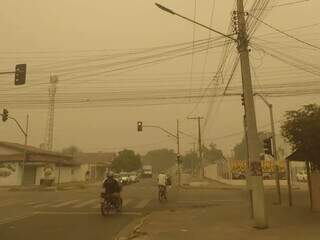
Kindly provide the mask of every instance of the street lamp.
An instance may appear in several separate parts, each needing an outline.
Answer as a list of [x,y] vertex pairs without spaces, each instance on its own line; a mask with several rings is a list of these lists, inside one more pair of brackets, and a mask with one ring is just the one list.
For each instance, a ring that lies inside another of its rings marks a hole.
[[241,65],[241,72],[243,89],[244,99],[244,107],[246,118],[246,127],[248,139],[248,157],[250,164],[248,178],[250,182],[249,186],[252,191],[253,201],[252,200],[253,210],[253,215],[255,222],[255,227],[262,229],[267,228],[268,224],[265,203],[263,180],[262,175],[262,171],[259,148],[259,140],[257,130],[256,115],[254,106],[253,89],[252,85],[250,64],[248,44],[249,42],[248,38],[243,0],[236,0],[237,11],[235,11],[237,28],[237,39],[233,38],[232,35],[227,35],[210,27],[206,26],[186,17],[183,16],[157,3],[156,6],[162,10],[174,15],[178,16],[188,21],[208,29],[237,43],[237,48]]

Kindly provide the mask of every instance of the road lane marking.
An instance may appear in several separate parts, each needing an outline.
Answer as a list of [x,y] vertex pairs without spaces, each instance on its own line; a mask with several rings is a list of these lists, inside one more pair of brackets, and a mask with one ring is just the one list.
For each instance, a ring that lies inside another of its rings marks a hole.
[[60,203],[52,206],[52,207],[56,208],[65,206],[70,205],[72,204],[80,201],[78,198],[77,200],[73,200],[65,202]]
[[[34,214],[43,215],[101,215],[101,212],[96,211],[88,212],[81,212],[83,211],[77,212],[60,212],[42,211],[36,211],[38,212],[34,212]],[[117,214],[124,215],[142,215],[142,213],[140,212],[119,212],[111,215],[119,215]]]
[[22,220],[24,219],[35,215],[35,213],[28,213],[30,214],[26,214],[18,216],[10,217],[3,219],[0,220],[0,225],[10,223],[17,221]]
[[92,199],[87,201],[86,201],[73,206],[72,208],[80,208],[91,204],[95,202],[99,201],[99,199]]
[[134,208],[143,208],[152,200],[150,199],[143,199],[145,200],[141,200]]
[[39,204],[43,202],[40,201],[31,201],[33,202],[28,202],[23,205],[25,206],[29,206]]
[[34,208],[40,208],[46,206],[47,206],[51,203],[41,203],[39,204],[31,206]]

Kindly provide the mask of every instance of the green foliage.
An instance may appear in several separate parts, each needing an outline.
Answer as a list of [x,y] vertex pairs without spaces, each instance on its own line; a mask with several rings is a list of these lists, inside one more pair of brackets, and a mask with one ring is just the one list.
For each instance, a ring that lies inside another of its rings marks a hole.
[[111,168],[117,172],[119,172],[123,171],[128,172],[140,169],[142,167],[141,158],[139,154],[134,154],[136,153],[132,150],[129,150],[125,149],[121,151],[120,151],[112,163],[112,164]]
[[[233,148],[234,152],[234,158],[237,160],[247,160],[247,146],[246,139],[243,137],[240,143],[239,143]],[[260,149],[259,149],[262,154],[263,152],[263,140],[271,136],[271,133],[267,132],[258,132],[258,135],[260,143]]]
[[203,158],[208,161],[212,163],[216,162],[218,160],[224,159],[224,157],[222,151],[216,147],[216,145],[212,143],[210,143],[209,147],[204,146],[202,147],[203,151]]
[[153,150],[148,152],[143,158],[143,163],[148,165],[152,165],[153,169],[155,172],[164,171],[173,166],[176,162],[176,154],[173,150],[165,149],[156,149],[158,150]]
[[68,148],[63,148],[62,151],[63,154],[70,155],[74,156],[75,155],[82,152],[81,151],[77,146],[71,145],[73,146],[66,147]]
[[287,140],[291,145],[294,151],[298,150],[302,152],[306,159],[303,159],[310,161],[313,169],[317,169],[320,170],[320,105],[314,104],[309,104],[311,105],[306,105],[302,108],[298,110],[294,111],[289,111],[285,114],[286,120],[281,126],[282,134]]
[[192,166],[195,170],[196,169],[199,167],[199,162],[200,164],[199,158],[197,153],[192,151],[182,156],[182,164],[184,169],[192,169]]

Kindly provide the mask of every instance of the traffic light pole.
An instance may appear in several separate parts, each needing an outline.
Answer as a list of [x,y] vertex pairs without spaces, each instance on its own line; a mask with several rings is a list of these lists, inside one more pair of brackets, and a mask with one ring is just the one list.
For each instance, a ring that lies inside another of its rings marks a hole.
[[[144,125],[143,128],[156,128],[161,130],[171,136],[175,138],[177,142],[177,164],[178,186],[182,185],[181,184],[181,164],[180,147],[180,137],[179,124],[179,120],[177,120],[177,131],[176,135],[165,129],[159,126],[155,125]],[[141,128],[142,126],[142,121],[141,123]],[[138,123],[139,125],[139,122]],[[142,131],[142,128],[141,129]]]
[[275,131],[273,113],[273,105],[267,101],[265,97],[260,94],[255,94],[258,96],[262,99],[264,103],[268,106],[269,110],[271,126],[272,134],[272,141],[273,155],[275,163],[275,177],[277,192],[278,200],[278,204],[281,204],[282,202],[281,196],[280,179],[280,173],[279,160],[277,150],[276,138]]
[[[20,123],[19,124],[18,120],[13,117],[9,116],[7,116],[7,118],[13,120],[17,125],[20,130],[23,134],[25,139],[24,144],[26,146],[28,142],[28,138],[29,122],[29,115],[27,115],[26,125],[26,129],[24,130]],[[22,166],[22,176],[21,178],[23,182],[23,180],[25,169],[25,162],[27,158],[27,151],[25,148],[24,153],[24,154]],[[3,116],[3,114],[0,114],[0,116]]]
[[245,110],[248,141],[248,156],[250,164],[249,168],[250,168],[249,184],[252,191],[253,217],[255,222],[255,227],[263,229],[268,227],[265,204],[264,190],[261,163],[259,155],[259,140],[257,132],[256,116],[255,111],[251,76],[249,59],[248,40],[243,0],[237,0],[238,33],[238,51],[240,56],[244,101],[244,108]]

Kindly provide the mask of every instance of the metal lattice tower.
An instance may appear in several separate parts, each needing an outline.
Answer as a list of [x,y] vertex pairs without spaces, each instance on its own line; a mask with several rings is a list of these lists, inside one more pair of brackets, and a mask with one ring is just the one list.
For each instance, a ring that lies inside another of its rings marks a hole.
[[49,98],[48,114],[48,118],[46,127],[44,145],[45,143],[45,148],[48,150],[52,150],[53,144],[53,139],[54,119],[55,101],[56,89],[56,85],[58,81],[58,77],[56,76],[50,76]]

